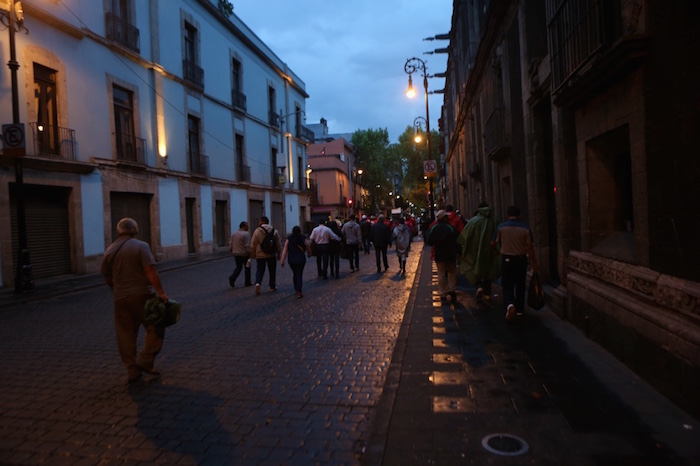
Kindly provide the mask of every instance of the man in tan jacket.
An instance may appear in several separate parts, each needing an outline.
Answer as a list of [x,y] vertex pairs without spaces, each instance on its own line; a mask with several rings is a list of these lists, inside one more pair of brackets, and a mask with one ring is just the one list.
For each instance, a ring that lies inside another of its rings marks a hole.
[[251,277],[251,272],[250,268],[246,263],[250,256],[251,237],[248,231],[249,229],[249,223],[244,221],[239,224],[239,230],[233,233],[230,243],[230,250],[235,259],[236,267],[233,272],[229,277],[229,283],[231,287],[235,287],[235,282],[242,270],[245,270],[245,287],[252,286]]
[[[276,291],[276,263],[280,259],[281,251],[281,246],[278,231],[271,226],[268,217],[264,216],[259,219],[259,225],[255,230],[252,236],[250,258],[256,260],[256,270],[255,291],[256,295],[260,294],[261,283],[267,266],[269,269],[269,286],[271,291]],[[272,233],[274,240],[272,245],[268,247],[266,239],[269,233]]]

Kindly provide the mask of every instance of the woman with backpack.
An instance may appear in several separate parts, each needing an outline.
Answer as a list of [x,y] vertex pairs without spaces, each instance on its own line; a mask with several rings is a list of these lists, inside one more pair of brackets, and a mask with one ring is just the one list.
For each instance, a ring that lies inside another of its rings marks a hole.
[[289,256],[288,262],[293,274],[293,282],[297,298],[302,298],[302,278],[307,256],[311,258],[311,251],[309,242],[306,236],[302,234],[299,226],[294,226],[291,235],[286,239],[281,258],[281,267],[284,268],[285,260]]
[[398,225],[393,228],[392,237],[396,246],[396,251],[399,261],[400,271],[399,269],[399,274],[405,275],[406,260],[410,246],[412,234],[410,228],[405,223],[404,218],[399,218]]

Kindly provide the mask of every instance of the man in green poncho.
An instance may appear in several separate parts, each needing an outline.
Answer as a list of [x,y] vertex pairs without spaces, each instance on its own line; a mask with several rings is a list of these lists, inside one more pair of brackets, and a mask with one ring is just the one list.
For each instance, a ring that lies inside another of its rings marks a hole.
[[457,241],[462,254],[460,260],[460,273],[472,284],[477,287],[476,297],[480,299],[490,300],[491,292],[491,281],[496,279],[500,276],[501,270],[497,252],[491,247],[491,242],[495,235],[498,223],[494,219],[490,208],[487,203],[483,202],[479,205],[476,215],[471,218],[460,234]]

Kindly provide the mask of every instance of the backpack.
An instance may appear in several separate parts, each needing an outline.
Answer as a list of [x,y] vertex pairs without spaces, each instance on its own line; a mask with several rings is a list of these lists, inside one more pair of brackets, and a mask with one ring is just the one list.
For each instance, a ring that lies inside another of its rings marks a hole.
[[267,229],[261,227],[265,233],[265,238],[261,241],[260,245],[260,249],[266,254],[273,254],[277,253],[277,242],[275,236],[275,230],[276,229],[272,228],[268,231]]

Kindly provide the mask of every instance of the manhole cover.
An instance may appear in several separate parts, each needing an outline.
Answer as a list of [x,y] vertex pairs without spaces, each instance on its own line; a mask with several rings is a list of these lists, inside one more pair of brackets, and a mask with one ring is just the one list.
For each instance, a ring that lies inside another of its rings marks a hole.
[[482,439],[482,446],[488,451],[492,453],[504,456],[516,456],[521,455],[527,452],[529,448],[528,444],[522,439],[514,435],[501,433],[497,433],[495,434],[490,434]]

